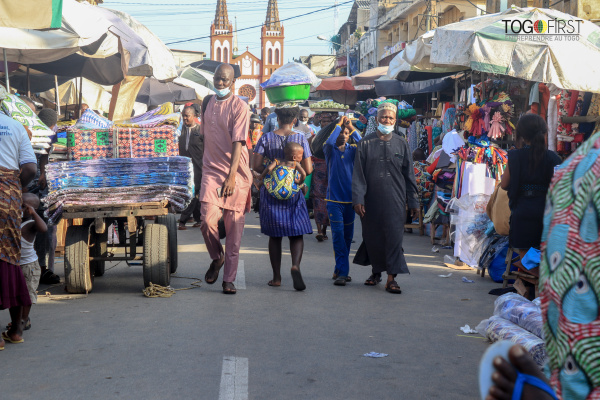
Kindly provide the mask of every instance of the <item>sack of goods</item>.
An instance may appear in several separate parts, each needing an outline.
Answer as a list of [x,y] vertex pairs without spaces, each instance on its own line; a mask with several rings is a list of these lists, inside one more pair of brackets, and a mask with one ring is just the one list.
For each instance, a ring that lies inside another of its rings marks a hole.
[[266,82],[262,83],[261,86],[266,92],[267,96],[272,104],[277,104],[293,102],[299,103],[306,101],[309,97],[311,85],[313,89],[320,85],[321,81],[309,68],[302,64],[291,62],[277,69]]
[[120,204],[167,201],[178,210],[184,209],[193,197],[193,170],[191,158],[178,157],[134,158],[77,161],[53,163],[47,165],[47,176],[50,194],[42,200],[48,208],[46,215],[53,224],[60,220],[64,205],[78,205],[101,206]]

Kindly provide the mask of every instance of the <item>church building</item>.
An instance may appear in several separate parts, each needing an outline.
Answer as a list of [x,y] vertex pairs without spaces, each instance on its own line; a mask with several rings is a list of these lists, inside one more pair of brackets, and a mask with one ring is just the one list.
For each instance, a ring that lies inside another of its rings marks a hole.
[[255,104],[262,108],[270,105],[265,93],[259,85],[268,80],[273,72],[283,65],[284,35],[284,29],[279,19],[277,0],[269,0],[267,8],[266,19],[261,29],[261,51],[258,57],[247,50],[240,54],[235,54],[237,44],[234,38],[234,29],[228,16],[226,0],[217,0],[215,20],[211,25],[210,40],[211,38],[210,59],[217,61],[238,65],[242,75],[236,80],[234,91],[236,95],[248,97],[249,104]]

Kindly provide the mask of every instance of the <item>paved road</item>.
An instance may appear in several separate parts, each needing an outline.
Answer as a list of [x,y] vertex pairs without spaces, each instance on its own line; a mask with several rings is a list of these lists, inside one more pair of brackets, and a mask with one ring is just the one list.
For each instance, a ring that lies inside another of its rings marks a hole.
[[[476,335],[465,336],[458,328],[466,324],[475,325],[492,313],[494,297],[486,293],[497,285],[487,278],[482,279],[471,271],[451,271],[441,265],[444,252],[432,254],[428,238],[406,234],[405,245],[411,274],[398,277],[404,294],[394,295],[385,292],[382,284],[374,288],[362,285],[370,273],[367,267],[351,266],[352,283],[345,287],[332,286],[333,259],[331,242],[318,243],[313,236],[306,236],[302,271],[308,289],[304,292],[294,292],[288,271],[283,276],[283,287],[271,288],[266,285],[271,276],[266,237],[261,235],[256,214],[249,214],[241,251],[245,287],[234,296],[222,295],[219,284],[178,292],[169,299],[149,299],[140,294],[143,287],[141,267],[127,267],[124,263],[110,264],[104,277],[96,279],[93,293],[86,298],[58,301],[42,298],[32,311],[32,330],[27,331],[23,345],[8,345],[2,353],[1,399],[240,399],[477,399],[477,364],[487,344]],[[188,287],[193,280],[182,277],[203,278],[209,259],[198,228],[179,232],[180,264],[177,276],[171,279],[175,288]],[[384,358],[367,358],[362,355],[372,351],[390,354]],[[0,324],[8,323],[7,311],[0,313]],[[53,294],[63,294],[60,286],[49,289]],[[473,279],[475,283],[462,283],[461,276]],[[360,244],[360,228],[357,224],[356,239]],[[287,250],[284,255],[284,265],[290,261]],[[452,272],[450,279],[437,277]],[[62,263],[56,270],[63,277]]]

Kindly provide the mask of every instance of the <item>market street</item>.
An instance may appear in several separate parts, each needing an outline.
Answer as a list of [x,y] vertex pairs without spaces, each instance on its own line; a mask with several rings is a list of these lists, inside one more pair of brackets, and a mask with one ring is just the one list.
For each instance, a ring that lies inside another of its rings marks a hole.
[[[141,266],[128,267],[123,263],[108,264],[105,276],[95,280],[93,292],[87,298],[57,301],[41,296],[31,313],[32,329],[24,333],[26,345],[7,345],[3,354],[2,399],[105,399],[116,398],[139,399],[474,399],[478,397],[477,371],[480,357],[488,345],[480,335],[464,335],[458,328],[467,324],[473,327],[492,314],[494,297],[487,292],[500,285],[476,275],[474,271],[457,271],[443,267],[442,260],[448,249],[432,254],[429,238],[407,233],[404,244],[411,274],[397,277],[403,293],[397,296],[385,292],[382,283],[374,288],[362,285],[370,272],[368,267],[350,266],[353,282],[342,288],[332,285],[333,258],[331,241],[319,243],[311,236],[305,236],[305,249],[302,269],[307,288],[303,293],[293,290],[287,266],[280,289],[266,286],[271,276],[266,237],[261,235],[257,215],[251,212],[247,217],[241,252],[243,267],[238,274],[238,295],[228,296],[221,294],[221,278],[212,286],[203,283],[200,289],[178,291],[172,298],[147,298],[142,295],[143,283]],[[179,270],[170,280],[174,288],[189,287],[192,280],[180,277],[203,278],[209,261],[199,229],[179,231]],[[367,358],[362,355],[369,352],[388,353],[386,358]],[[353,254],[360,242],[360,226],[357,222]],[[289,253],[284,242],[284,266],[289,265]],[[62,286],[51,288],[52,295],[63,295]],[[10,321],[6,311],[0,320],[4,325]],[[57,267],[57,273],[64,278],[62,261]],[[41,284],[39,293],[43,295],[48,286]],[[476,283],[461,282],[463,275]],[[450,278],[437,276],[452,273]]]

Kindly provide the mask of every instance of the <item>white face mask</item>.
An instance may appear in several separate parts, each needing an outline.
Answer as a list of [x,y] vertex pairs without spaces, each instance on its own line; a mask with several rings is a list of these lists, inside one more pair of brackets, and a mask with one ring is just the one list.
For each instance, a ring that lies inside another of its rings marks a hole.
[[378,125],[378,129],[382,134],[386,135],[391,134],[394,130],[394,125],[384,125],[380,123]]
[[307,123],[307,121],[299,120],[299,123],[303,125],[306,125]]
[[214,89],[217,96],[222,98],[223,97],[227,96],[230,92],[230,88],[220,89],[214,88],[216,89]]

